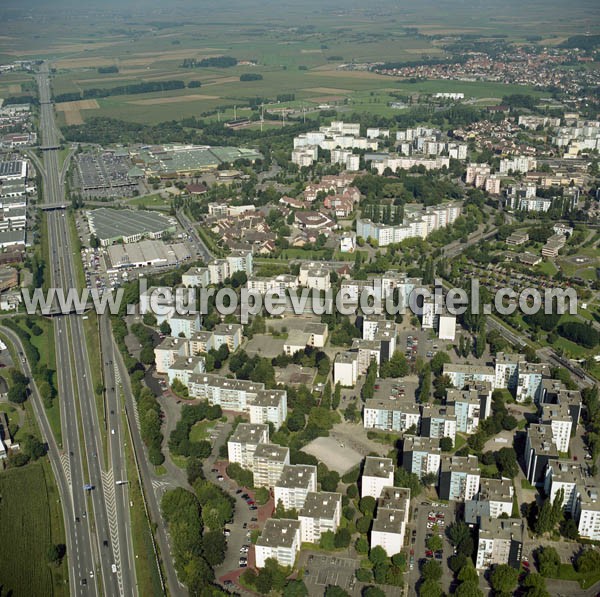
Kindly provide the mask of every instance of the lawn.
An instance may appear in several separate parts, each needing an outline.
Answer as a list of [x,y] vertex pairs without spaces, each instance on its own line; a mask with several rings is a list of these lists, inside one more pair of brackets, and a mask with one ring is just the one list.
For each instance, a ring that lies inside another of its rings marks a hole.
[[552,261],[547,260],[535,266],[535,272],[543,275],[550,276],[554,276],[558,270]]
[[145,209],[158,209],[169,210],[171,204],[170,200],[163,197],[158,193],[135,198],[126,202],[129,207],[142,207]]
[[100,425],[100,430],[103,440],[104,455],[106,460],[107,456],[106,427],[103,423],[105,416],[104,392],[99,393],[95,390],[103,385],[102,366],[102,361],[97,314],[91,310],[83,321],[83,325],[86,341],[87,351],[92,377],[92,386],[94,393],[98,418]]
[[[132,442],[128,439],[125,449],[127,468],[127,477],[129,481],[129,497],[132,504],[130,511],[134,552],[136,553],[135,566],[139,593],[143,595],[157,595],[163,593],[157,561],[155,555],[151,527],[143,503],[143,498],[138,476],[136,472],[135,459],[131,446]],[[127,430],[127,422],[123,414],[123,427]]]
[[573,565],[563,563],[560,567],[558,578],[562,580],[568,580],[577,582],[583,590],[590,587],[600,580],[600,570],[586,574],[578,572],[574,569]]
[[190,432],[189,438],[191,442],[199,442],[203,440],[208,440],[210,435],[210,431],[215,427],[215,421],[204,420],[196,423],[192,428]]
[[47,563],[47,550],[52,544],[65,543],[56,488],[51,477],[50,467],[39,461],[21,468],[8,470],[0,474],[0,517],[3,539],[0,543],[0,576],[3,594],[18,596],[35,596],[68,595],[66,582],[68,574],[65,561],[61,566],[56,567]]

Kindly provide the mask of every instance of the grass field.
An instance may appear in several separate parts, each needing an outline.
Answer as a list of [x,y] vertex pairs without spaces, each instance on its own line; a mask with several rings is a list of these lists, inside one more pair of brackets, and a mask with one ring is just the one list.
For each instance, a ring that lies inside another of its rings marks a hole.
[[[139,594],[146,595],[157,595],[162,593],[160,578],[153,547],[151,529],[142,501],[142,494],[136,470],[134,454],[131,447],[132,443],[129,438],[126,444],[125,450],[127,466],[127,472],[129,483],[129,495],[132,505],[130,511],[134,551],[136,555],[135,563]],[[124,428],[127,429],[126,415],[122,415]]]
[[65,561],[58,567],[51,565],[47,562],[47,550],[53,544],[64,543],[64,536],[57,491],[53,483],[49,465],[38,461],[22,468],[5,471],[0,476],[0,521],[3,539],[0,543],[0,576],[3,594],[19,597],[40,596],[56,596],[69,595],[65,581],[68,576]]
[[[102,15],[87,16],[84,11],[70,22],[68,31],[50,15],[44,21],[44,31],[23,20],[8,21],[3,42],[4,56],[15,58],[52,57],[55,70],[52,83],[54,94],[80,92],[93,88],[109,88],[128,84],[172,79],[201,81],[202,87],[161,93],[109,97],[85,102],[69,102],[58,106],[60,124],[76,124],[98,114],[147,124],[206,113],[221,107],[247,105],[248,99],[258,97],[275,99],[278,94],[296,94],[292,106],[330,103],[348,110],[386,116],[398,113],[388,106],[394,92],[403,94],[457,91],[481,104],[492,103],[508,93],[533,92],[528,87],[495,83],[450,81],[422,81],[411,83],[365,71],[339,70],[338,65],[353,62],[412,61],[446,56],[444,35],[503,36],[518,42],[538,33],[547,45],[558,44],[572,33],[585,31],[591,19],[592,8],[588,5],[566,7],[555,0],[544,6],[545,19],[539,20],[538,6],[503,6],[501,17],[492,6],[453,5],[451,10],[411,4],[401,5],[386,0],[376,9],[360,4],[345,7],[343,13],[310,0],[302,5],[284,4],[266,9],[237,2],[219,9],[219,17],[213,19],[191,7],[184,11],[172,6],[168,15],[127,14],[127,27],[120,27],[119,9],[108,7]],[[33,79],[29,73],[15,72],[5,74],[0,81],[0,97],[22,93],[30,87]],[[229,54],[241,62],[233,68],[182,68],[184,59],[198,59]],[[264,80],[240,82],[240,74],[260,73]],[[117,73],[101,73],[99,67],[118,66]]]
[[197,442],[209,439],[210,431],[214,428],[215,422],[213,421],[200,421],[193,426],[190,432],[189,439],[193,442]]

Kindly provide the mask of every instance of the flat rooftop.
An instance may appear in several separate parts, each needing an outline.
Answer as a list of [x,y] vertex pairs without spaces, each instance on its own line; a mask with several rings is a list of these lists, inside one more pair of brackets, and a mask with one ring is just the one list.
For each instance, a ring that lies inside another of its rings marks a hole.
[[387,478],[389,475],[394,473],[394,465],[392,459],[389,458],[366,456],[363,472],[363,476]]
[[300,523],[298,520],[286,519],[268,519],[261,534],[257,540],[256,545],[270,547],[281,547],[292,548],[295,539],[300,531]]
[[373,522],[372,531],[379,532],[401,534],[404,526],[404,519],[401,513],[394,509],[378,508],[376,517]]
[[174,223],[168,218],[158,213],[145,210],[99,208],[88,212],[90,227],[100,240],[106,240],[132,236],[139,234],[157,234],[175,227]]
[[300,512],[300,516],[323,519],[334,519],[337,509],[341,509],[341,503],[342,497],[340,493],[320,492],[308,492],[304,505]]
[[308,488],[313,475],[316,481],[317,468],[313,465],[285,465],[280,478],[276,485],[277,487],[290,488]]
[[254,459],[264,459],[276,462],[284,462],[288,459],[289,453],[289,448],[280,446],[275,444],[265,443],[259,443],[254,454]]
[[[235,443],[254,443],[258,444],[260,442],[268,441],[269,435],[269,426],[265,424],[240,423],[228,441]],[[265,432],[266,434],[266,440],[265,437]]]

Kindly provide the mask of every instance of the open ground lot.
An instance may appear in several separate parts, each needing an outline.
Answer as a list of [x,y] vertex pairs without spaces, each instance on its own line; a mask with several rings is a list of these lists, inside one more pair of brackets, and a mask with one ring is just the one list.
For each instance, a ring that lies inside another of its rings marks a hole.
[[330,437],[319,437],[311,442],[303,448],[304,452],[311,454],[327,465],[328,468],[342,474],[356,466],[362,459],[362,455],[353,449],[340,442]]

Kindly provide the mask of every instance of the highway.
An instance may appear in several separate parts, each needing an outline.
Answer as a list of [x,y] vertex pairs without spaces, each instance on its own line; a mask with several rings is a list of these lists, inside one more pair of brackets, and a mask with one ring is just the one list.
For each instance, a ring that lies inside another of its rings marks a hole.
[[[107,436],[109,463],[105,465],[101,426],[107,423],[99,420],[82,317],[74,315],[54,317],[56,355],[62,431],[65,451],[61,458],[64,479],[70,488],[73,510],[71,520],[67,521],[69,569],[72,595],[137,595],[128,506],[128,489],[127,484],[116,486],[116,482],[126,476],[122,444],[123,438],[115,389],[107,393],[106,402],[114,413]],[[64,202],[64,180],[67,166],[59,167],[58,156],[59,134],[55,124],[47,63],[37,76],[40,98],[40,128],[43,156],[44,204]],[[63,210],[47,212],[48,254],[52,286],[66,289],[77,288],[74,259],[80,259],[72,245],[68,222]]]

